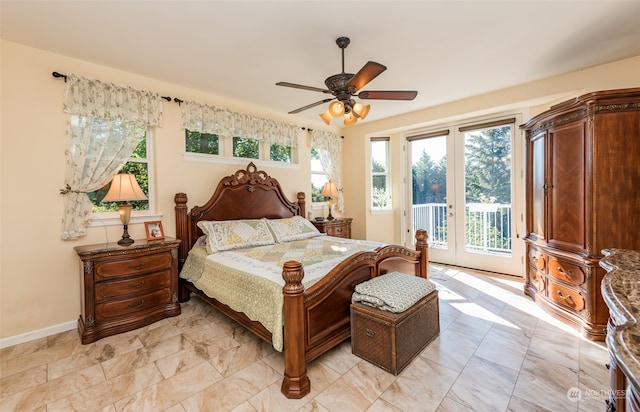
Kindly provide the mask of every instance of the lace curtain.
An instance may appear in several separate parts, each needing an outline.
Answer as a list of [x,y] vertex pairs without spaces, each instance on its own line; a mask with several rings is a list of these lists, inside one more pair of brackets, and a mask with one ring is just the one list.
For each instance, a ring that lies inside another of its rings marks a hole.
[[69,74],[66,84],[63,107],[64,111],[71,115],[68,123],[67,136],[65,188],[61,192],[64,196],[64,206],[61,239],[66,240],[76,239],[86,233],[86,227],[92,215],[92,205],[86,193],[102,188],[121,169],[145,135],[147,127],[160,125],[162,118],[162,107],[161,98],[158,94],[80,77]]
[[233,112],[226,109],[193,102],[182,102],[183,127],[191,131],[215,134],[222,137],[240,137],[275,143],[293,148],[297,147],[301,128],[297,126],[280,121],[252,116],[247,114]]
[[341,165],[340,161],[342,149],[342,137],[330,132],[313,130],[311,133],[311,147],[315,149],[318,153],[323,170],[327,173],[329,180],[335,183],[338,190],[338,211],[344,212],[344,201],[342,189],[341,174]]

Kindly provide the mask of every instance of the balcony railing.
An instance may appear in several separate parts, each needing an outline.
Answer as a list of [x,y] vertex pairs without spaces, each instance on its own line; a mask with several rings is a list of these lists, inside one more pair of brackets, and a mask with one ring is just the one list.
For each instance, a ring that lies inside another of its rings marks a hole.
[[[504,204],[469,203],[465,208],[465,245],[467,251],[483,253],[502,254],[510,254],[512,241],[511,236],[511,204]],[[413,229],[424,228],[428,231],[430,247],[439,248],[447,248],[447,205],[440,203],[429,203],[413,205]]]

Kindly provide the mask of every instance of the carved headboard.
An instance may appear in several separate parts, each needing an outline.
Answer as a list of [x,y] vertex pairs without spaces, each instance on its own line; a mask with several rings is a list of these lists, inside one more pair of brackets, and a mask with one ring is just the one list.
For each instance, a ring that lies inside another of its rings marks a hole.
[[305,192],[298,192],[296,202],[289,201],[285,195],[278,181],[263,171],[258,170],[252,161],[247,167],[221,179],[210,199],[202,206],[195,206],[188,212],[187,203],[188,199],[186,193],[179,193],[175,194],[176,232],[177,238],[182,240],[179,250],[179,261],[181,266],[189,251],[202,232],[197,226],[198,221],[205,220],[228,220],[291,217],[297,215],[305,217]]

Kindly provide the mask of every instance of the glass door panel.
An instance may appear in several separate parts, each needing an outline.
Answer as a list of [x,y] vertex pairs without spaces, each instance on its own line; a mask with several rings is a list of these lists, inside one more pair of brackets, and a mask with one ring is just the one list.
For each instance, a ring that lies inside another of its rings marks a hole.
[[451,224],[450,213],[447,202],[448,195],[447,158],[447,135],[411,139],[409,146],[411,169],[411,206],[409,224],[411,228],[409,232],[411,236],[407,243],[412,242],[416,229],[426,229],[429,235],[430,257],[432,261],[444,262],[450,259],[450,254],[453,250],[450,243]]
[[408,138],[408,162],[410,166],[410,209],[407,214],[408,237],[406,243],[411,244],[416,229],[425,228],[429,235],[430,261],[502,273],[521,274],[522,242],[517,243],[515,254],[513,241],[517,232],[514,225],[513,200],[515,196],[513,166],[514,123],[506,121],[481,128],[457,128],[422,136]]
[[464,223],[459,225],[456,235],[461,240],[456,255],[456,265],[466,266],[503,273],[518,273],[519,263],[512,253],[514,231],[512,205],[513,189],[512,156],[513,124],[507,124],[480,129],[460,131],[459,142],[464,146],[457,152],[463,156],[461,164],[463,180],[457,187],[457,199],[465,199],[457,205],[456,213],[463,218]]

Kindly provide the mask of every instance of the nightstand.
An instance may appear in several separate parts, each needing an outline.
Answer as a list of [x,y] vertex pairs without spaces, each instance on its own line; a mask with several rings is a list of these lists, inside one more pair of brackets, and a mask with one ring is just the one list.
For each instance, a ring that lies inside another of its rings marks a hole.
[[134,244],[124,247],[114,243],[80,246],[74,248],[82,262],[82,312],[78,320],[78,329],[82,344],[88,344],[104,337],[139,328],[167,317],[179,315],[181,310],[178,301],[178,264],[177,253],[180,240],[168,238],[158,241],[136,240]]
[[351,238],[351,226],[352,218],[339,218],[332,220],[327,220],[319,221],[313,220],[311,221],[313,224],[320,232],[325,233],[329,236],[339,237],[346,238]]

